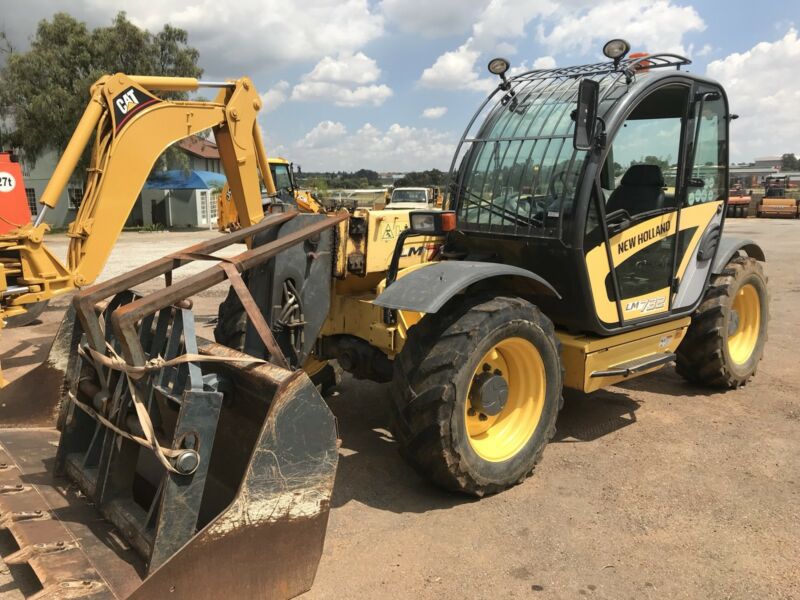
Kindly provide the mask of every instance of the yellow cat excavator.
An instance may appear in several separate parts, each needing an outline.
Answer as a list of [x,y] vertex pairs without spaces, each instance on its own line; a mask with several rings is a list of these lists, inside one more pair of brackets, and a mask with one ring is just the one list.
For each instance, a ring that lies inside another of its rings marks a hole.
[[[0,237],[0,326],[10,317],[21,315],[52,298],[93,282],[102,270],[155,159],[171,143],[194,133],[214,128],[236,201],[242,203],[240,212],[243,227],[257,222],[262,214],[259,196],[244,198],[243,191],[259,185],[259,166],[263,164],[264,181],[268,194],[276,193],[255,119],[261,103],[250,81],[245,78],[234,83],[202,83],[190,78],[130,77],[119,74],[100,79],[92,88],[90,101],[41,198],[42,208],[35,222]],[[87,145],[92,140],[92,162],[79,211],[67,234],[71,239],[66,264],[62,264],[45,245],[45,234],[50,227],[43,221],[47,210],[54,207]],[[166,102],[153,94],[158,91],[184,91],[197,89],[199,85],[221,88],[214,102]],[[255,157],[247,165],[244,161],[247,152]]]

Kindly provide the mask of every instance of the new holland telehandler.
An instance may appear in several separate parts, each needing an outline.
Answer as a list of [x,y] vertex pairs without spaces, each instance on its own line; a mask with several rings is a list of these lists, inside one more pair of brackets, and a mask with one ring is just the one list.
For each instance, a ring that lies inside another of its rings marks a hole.
[[[30,564],[48,591],[70,590],[71,597],[196,598],[286,598],[310,588],[321,552],[337,460],[335,420],[309,377],[332,359],[356,377],[386,382],[392,429],[402,453],[423,476],[445,488],[479,496],[504,490],[529,476],[554,432],[564,386],[588,392],[677,363],[678,372],[691,382],[726,389],[744,385],[757,369],[766,339],[769,298],[758,244],[722,236],[728,192],[728,101],[719,83],[681,70],[690,61],[670,53],[626,58],[627,43],[615,39],[603,49],[610,62],[506,75],[508,62],[496,58],[488,67],[501,81],[470,122],[452,161],[450,192],[443,211],[357,211],[322,214],[275,213],[262,218],[257,167],[267,166],[251,121],[235,120],[234,98],[250,103],[258,97],[242,80],[223,86],[215,135],[237,160],[223,160],[244,227],[233,234],[198,245],[77,293],[55,341],[48,370],[63,374],[61,393],[11,397],[4,389],[0,416],[9,428],[0,430],[0,521],[20,544],[10,562]],[[151,92],[168,82],[128,77],[108,95],[110,107],[130,89],[150,105],[123,122],[107,116],[117,138],[147,122],[161,102]],[[232,290],[220,307],[214,342],[196,336],[191,296],[228,279]],[[214,259],[214,251],[239,240],[249,240],[248,249],[234,258]],[[207,270],[182,278],[171,276],[183,263],[211,261]],[[164,274],[166,286],[152,293],[136,292],[137,285]],[[62,431],[23,428],[50,423],[60,413]],[[676,170],[675,185],[665,186],[662,167]]]

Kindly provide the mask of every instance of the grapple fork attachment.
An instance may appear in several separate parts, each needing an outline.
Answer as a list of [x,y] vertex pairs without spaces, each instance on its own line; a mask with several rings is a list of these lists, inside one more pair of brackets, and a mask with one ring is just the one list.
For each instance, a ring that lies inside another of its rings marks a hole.
[[[331,257],[319,244],[342,217],[314,217],[309,223],[201,272],[146,295],[132,291],[132,287],[194,259],[210,257],[196,247],[81,292],[75,297],[76,327],[81,333],[71,354],[78,357],[63,382],[69,408],[55,458],[55,471],[76,486],[35,475],[36,485],[27,485],[26,465],[18,464],[8,478],[14,488],[0,488],[0,527],[8,527],[21,547],[15,559],[30,562],[45,587],[69,583],[73,597],[190,598],[290,598],[310,588],[321,555],[337,461],[337,437],[334,417],[305,372],[289,368],[268,326],[259,330],[268,351],[266,361],[196,337],[190,296],[269,260],[286,249],[313,237],[316,251],[307,253],[309,262]],[[41,556],[56,557],[56,552],[71,553],[78,577],[71,576],[64,561],[55,574],[53,564],[42,566]],[[297,217],[278,214],[234,236],[249,236]],[[2,445],[15,444],[13,436],[28,433],[20,430],[0,434]],[[38,528],[33,547],[26,529]],[[103,520],[93,519],[80,512],[101,513]],[[236,286],[253,307],[253,298]]]

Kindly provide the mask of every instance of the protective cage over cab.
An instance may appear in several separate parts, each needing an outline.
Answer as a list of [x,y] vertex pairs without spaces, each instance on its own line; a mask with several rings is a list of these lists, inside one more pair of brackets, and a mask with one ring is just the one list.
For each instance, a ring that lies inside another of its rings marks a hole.
[[449,207],[456,211],[460,235],[450,236],[450,246],[474,259],[518,265],[546,279],[562,296],[544,296],[536,300],[558,326],[605,335],[690,314],[701,300],[718,243],[728,180],[728,103],[723,89],[716,82],[680,70],[691,61],[673,54],[652,54],[583,66],[531,71],[503,80],[474,115],[461,140],[451,166],[452,187]]

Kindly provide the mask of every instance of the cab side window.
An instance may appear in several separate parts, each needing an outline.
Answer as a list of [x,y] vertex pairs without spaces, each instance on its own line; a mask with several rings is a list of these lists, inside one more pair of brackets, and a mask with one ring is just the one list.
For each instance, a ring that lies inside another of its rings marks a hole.
[[606,197],[606,212],[609,216],[616,211],[623,211],[632,217],[642,214],[676,207],[676,176],[680,159],[681,140],[688,96],[688,86],[670,86],[659,90],[643,100],[628,117],[614,139],[613,145],[609,152],[604,171],[608,174],[603,186]]
[[727,148],[725,110],[723,99],[719,93],[708,93],[704,101],[698,101],[695,106],[695,149],[685,206],[691,206],[703,203],[724,200],[725,192],[725,169]]
[[275,186],[278,191],[285,190],[291,190],[291,180],[287,165],[275,165],[272,173]]

